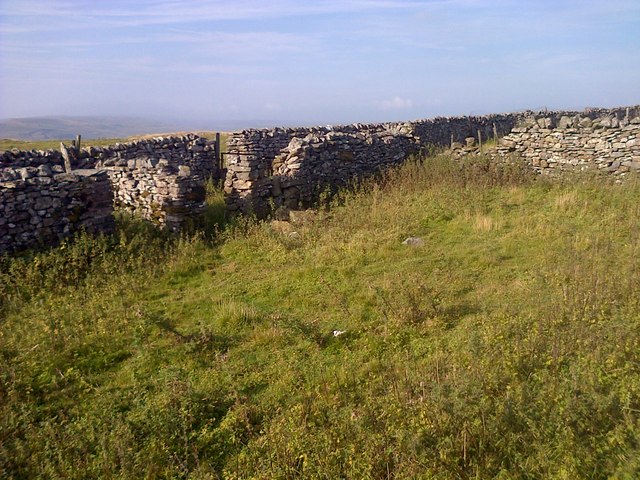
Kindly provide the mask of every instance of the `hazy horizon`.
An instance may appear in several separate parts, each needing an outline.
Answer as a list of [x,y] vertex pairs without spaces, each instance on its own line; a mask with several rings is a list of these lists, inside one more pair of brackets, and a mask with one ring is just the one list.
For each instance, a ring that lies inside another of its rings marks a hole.
[[131,136],[153,134],[165,134],[181,132],[208,131],[228,132],[242,130],[248,128],[263,128],[279,126],[298,126],[298,124],[284,125],[270,120],[258,121],[249,119],[239,120],[204,122],[172,122],[159,119],[117,115],[113,116],[85,116],[49,115],[37,117],[0,118],[0,139],[31,140],[72,139],[79,133],[86,139],[111,138],[122,138]]
[[187,126],[250,123],[274,125],[310,125],[409,120],[439,116],[499,113],[530,109],[581,110],[587,107],[610,107],[640,104],[640,3],[635,0],[586,1],[444,0],[319,0],[312,2],[288,0],[189,1],[153,0],[4,0],[0,5],[0,117],[119,116],[136,117]]

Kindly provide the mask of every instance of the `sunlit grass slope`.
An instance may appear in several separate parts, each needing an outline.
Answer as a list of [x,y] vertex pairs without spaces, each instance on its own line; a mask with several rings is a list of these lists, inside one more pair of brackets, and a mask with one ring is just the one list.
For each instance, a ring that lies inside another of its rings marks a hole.
[[[107,238],[79,238],[46,253],[3,260],[0,281],[0,478],[432,478],[436,479],[637,478],[640,471],[640,185],[613,185],[586,179],[560,184],[531,179],[516,169],[497,169],[484,162],[463,169],[442,156],[404,167],[338,198],[328,207],[288,225],[240,221],[223,225],[218,194],[213,192],[206,233],[175,240],[123,218],[117,235]],[[401,244],[409,235],[424,239],[421,247]]]

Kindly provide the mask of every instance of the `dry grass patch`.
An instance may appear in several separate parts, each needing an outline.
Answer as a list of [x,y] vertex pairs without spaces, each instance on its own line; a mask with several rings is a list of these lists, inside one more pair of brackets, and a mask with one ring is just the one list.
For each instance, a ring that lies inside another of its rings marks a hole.
[[470,223],[474,231],[479,232],[486,232],[497,231],[501,229],[503,224],[503,221],[491,215],[480,212],[465,212],[464,217],[466,221]]
[[576,190],[570,190],[559,193],[554,200],[553,205],[556,209],[565,210],[576,205],[578,198],[578,194]]

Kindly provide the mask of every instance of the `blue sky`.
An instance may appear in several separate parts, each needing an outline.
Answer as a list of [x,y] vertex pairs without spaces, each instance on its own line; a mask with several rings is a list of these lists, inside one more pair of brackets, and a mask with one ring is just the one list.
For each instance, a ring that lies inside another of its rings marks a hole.
[[0,0],[0,118],[48,115],[133,115],[203,126],[238,120],[262,120],[275,124],[314,124],[406,120],[444,115],[475,114],[521,110],[526,108],[579,109],[590,106],[616,106],[640,103],[640,0],[422,0],[208,0]]

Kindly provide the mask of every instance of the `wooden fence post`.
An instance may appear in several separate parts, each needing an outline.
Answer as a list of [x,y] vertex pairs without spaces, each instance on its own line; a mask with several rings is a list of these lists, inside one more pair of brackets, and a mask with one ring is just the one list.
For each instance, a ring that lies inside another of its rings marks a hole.
[[215,144],[215,155],[217,167],[220,173],[223,167],[221,155],[220,140],[220,133],[216,131]]

